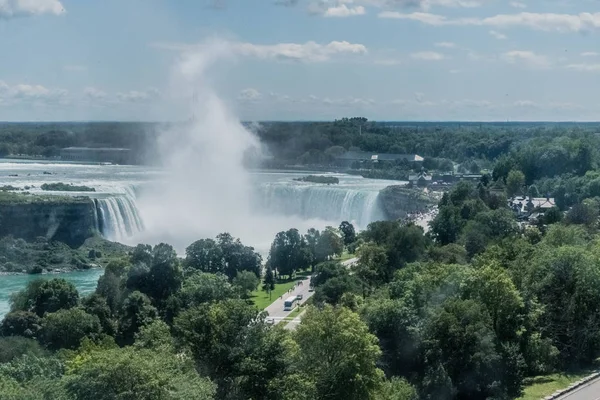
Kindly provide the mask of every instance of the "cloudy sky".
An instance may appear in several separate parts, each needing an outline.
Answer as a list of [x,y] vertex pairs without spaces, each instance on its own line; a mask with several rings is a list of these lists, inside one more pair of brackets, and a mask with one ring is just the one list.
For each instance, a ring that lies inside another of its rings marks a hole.
[[213,65],[198,91],[208,83],[242,120],[322,120],[356,115],[381,120],[600,120],[600,1],[594,0],[115,0],[0,0],[0,120],[168,120],[185,118],[189,110],[173,99],[173,67],[187,52],[202,52],[218,46],[226,48],[228,55]]

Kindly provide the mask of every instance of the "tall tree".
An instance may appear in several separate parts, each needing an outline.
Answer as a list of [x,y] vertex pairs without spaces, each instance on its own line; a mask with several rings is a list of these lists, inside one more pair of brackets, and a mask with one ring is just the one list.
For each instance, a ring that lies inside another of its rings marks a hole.
[[374,399],[383,382],[383,372],[378,369],[376,364],[381,352],[379,348],[377,338],[369,332],[367,327],[360,319],[358,315],[345,308],[335,308],[327,306],[321,310],[314,308],[309,308],[299,327],[294,333],[294,337],[299,347],[300,368],[315,381],[317,394],[316,398],[336,400],[357,399]]
[[347,221],[343,221],[340,225],[339,230],[342,232],[344,243],[347,246],[352,243],[356,240],[356,232],[354,227],[351,223]]

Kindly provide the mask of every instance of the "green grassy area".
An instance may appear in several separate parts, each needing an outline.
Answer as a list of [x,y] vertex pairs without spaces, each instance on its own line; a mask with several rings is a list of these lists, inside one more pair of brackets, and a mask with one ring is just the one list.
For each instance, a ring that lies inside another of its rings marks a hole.
[[538,400],[550,395],[556,391],[567,387],[571,384],[589,375],[595,371],[593,370],[585,370],[580,372],[568,373],[559,373],[525,379],[525,386],[523,396],[517,399],[520,400]]
[[352,253],[348,253],[347,251],[344,251],[342,255],[339,257],[335,258],[336,261],[345,261],[353,258],[357,256],[356,255]]
[[271,300],[269,297],[269,293],[263,291],[260,287],[256,290],[252,292],[250,299],[254,302],[254,304],[258,309],[263,310],[273,302],[279,297],[282,296],[286,297],[288,290],[294,286],[296,279],[295,279],[284,282],[275,284],[275,288],[271,293]]
[[269,298],[269,294],[261,289],[262,285],[251,293],[250,299],[259,310],[263,310],[272,303],[279,297],[282,296],[286,299],[288,290],[292,288],[296,282],[310,276],[312,272],[308,271],[301,271],[296,273],[296,275],[294,279],[279,280],[271,294],[271,298]]

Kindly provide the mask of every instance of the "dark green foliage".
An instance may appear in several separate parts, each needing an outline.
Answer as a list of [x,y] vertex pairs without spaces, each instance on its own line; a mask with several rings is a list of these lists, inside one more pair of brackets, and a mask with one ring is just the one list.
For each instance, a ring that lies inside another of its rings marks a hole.
[[296,181],[307,182],[325,184],[329,185],[332,184],[338,184],[340,180],[336,177],[322,176],[313,175],[309,175],[304,177],[293,179]]
[[67,390],[74,400],[87,400],[91,399],[102,400],[122,399],[127,400],[142,400],[153,399],[158,400],[181,399],[190,399],[207,400],[213,398],[214,387],[207,379],[200,377],[194,369],[193,364],[185,359],[163,351],[128,348],[92,352],[86,359],[71,372],[66,381]]
[[[279,273],[280,275],[291,276],[298,270],[306,269],[311,265],[313,256],[307,242],[299,233],[297,229],[291,229],[285,232],[279,232],[276,236],[271,246],[269,254],[268,265]],[[323,253],[330,251],[330,248],[326,246],[329,242],[321,242],[320,237],[316,244],[315,251],[318,252],[319,243],[322,243]]]
[[42,321],[41,341],[49,348],[54,350],[63,349],[76,349],[85,337],[93,339],[99,337],[102,330],[98,316],[87,314],[82,308],[73,308],[71,309],[63,309],[53,313],[46,314]]
[[45,191],[64,191],[85,192],[96,192],[95,188],[86,186],[79,186],[67,183],[57,182],[59,183],[45,183],[41,185],[41,189]]
[[41,318],[34,313],[27,311],[13,311],[5,316],[0,327],[0,333],[4,336],[22,336],[28,338],[36,338],[41,328]]
[[345,308],[333,308],[327,305],[323,310],[309,309],[301,324],[293,335],[299,347],[299,364],[310,376],[314,381],[317,394],[316,398],[323,398],[340,400],[353,398],[362,399],[369,399],[380,389],[383,382],[383,372],[376,367],[376,362],[381,352],[379,348],[377,338],[369,332],[366,325],[359,319],[358,315]]
[[229,233],[224,233],[217,236],[217,240],[209,239],[202,239],[195,242],[186,248],[186,258],[184,264],[187,269],[193,270],[197,270],[210,273],[220,273],[225,274],[231,281],[240,271],[250,271],[260,278],[262,258],[252,247],[244,246],[239,239],[234,239]]
[[14,359],[26,355],[38,357],[45,356],[47,352],[41,347],[37,341],[25,337],[17,336],[6,336],[4,337],[0,337],[0,364],[11,362]]
[[239,292],[241,297],[245,299],[249,298],[252,291],[253,291],[259,286],[260,280],[255,274],[249,271],[242,271],[237,273],[236,277],[233,279],[232,284]]
[[340,224],[339,229],[343,236],[344,245],[348,246],[356,240],[356,232],[354,227],[351,223],[347,221],[344,221]]
[[145,294],[135,291],[124,300],[119,319],[119,337],[122,342],[126,344],[132,344],[135,335],[139,330],[140,328],[149,324],[158,317],[158,313],[155,307],[153,307],[150,300]]
[[115,322],[112,318],[112,313],[105,298],[96,293],[87,297],[82,300],[82,308],[89,314],[98,317],[103,333],[113,336],[116,332],[116,326]]

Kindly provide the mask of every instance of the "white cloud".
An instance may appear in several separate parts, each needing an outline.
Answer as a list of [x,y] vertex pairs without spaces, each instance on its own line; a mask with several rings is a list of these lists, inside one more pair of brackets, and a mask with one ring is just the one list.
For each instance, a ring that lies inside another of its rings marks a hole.
[[257,90],[253,88],[248,88],[241,90],[238,96],[238,100],[239,100],[243,102],[254,102],[259,100],[262,98],[262,94]]
[[518,64],[520,63],[533,68],[548,68],[551,64],[547,57],[540,55],[530,51],[514,50],[502,54],[501,58],[505,61],[512,64]]
[[456,46],[456,44],[452,42],[437,42],[439,43],[435,43],[436,48],[437,47],[448,48],[455,48]]
[[582,52],[580,55],[583,57],[595,57],[599,55],[599,53],[591,51],[587,52]]
[[380,59],[376,59],[372,62],[376,65],[385,66],[395,66],[404,64],[403,60],[394,58],[382,58]]
[[46,14],[60,15],[66,12],[60,1],[56,0],[0,0],[0,19],[4,18],[7,19],[15,17],[23,17]]
[[[235,54],[243,56],[284,61],[315,62],[322,62],[330,60],[333,56],[348,55],[364,55],[369,51],[363,44],[355,44],[344,41],[333,41],[326,44],[315,43],[313,40],[302,44],[294,43],[282,43],[271,45],[263,45],[250,43],[236,42],[227,42],[222,45]],[[160,42],[151,44],[157,48],[184,52],[203,48],[204,45],[194,45],[178,43],[168,43]]]
[[87,67],[83,65],[66,65],[62,68],[64,68],[64,70],[72,72],[82,72],[87,70]]
[[583,72],[600,72],[600,64],[571,64],[566,66],[566,68],[571,70]]
[[379,18],[387,18],[411,20],[434,26],[456,25],[461,26],[470,26],[511,27],[526,27],[534,30],[564,32],[582,32],[589,31],[600,28],[600,13],[561,14],[551,13],[532,13],[524,12],[516,14],[501,14],[485,18],[463,18],[451,19],[441,15],[428,13],[418,12],[408,14],[404,13],[389,11],[378,13]]
[[103,91],[94,87],[86,87],[84,90],[84,96],[90,99],[95,100],[101,100],[106,98],[107,94]]
[[523,9],[527,8],[527,5],[521,2],[517,1],[512,1],[509,3],[511,7],[516,8]]
[[429,51],[422,51],[424,52],[419,52],[413,53],[410,55],[412,59],[431,61],[439,61],[444,59],[446,57],[442,54],[437,52]]
[[3,104],[26,103],[38,104],[61,104],[65,103],[67,99],[68,91],[64,89],[57,88],[51,89],[39,84],[20,84],[10,85],[0,80],[0,102]]
[[363,15],[366,13],[364,7],[362,6],[349,7],[345,4],[341,4],[338,6],[329,8],[322,14],[326,17],[345,17]]
[[147,102],[155,100],[160,97],[160,93],[157,89],[153,88],[148,88],[147,90],[141,91],[133,90],[125,92],[118,92],[116,95],[117,100],[122,102],[133,103],[140,103]]
[[508,38],[507,37],[505,34],[498,32],[494,30],[490,30],[489,33],[490,35],[499,40],[503,40]]

